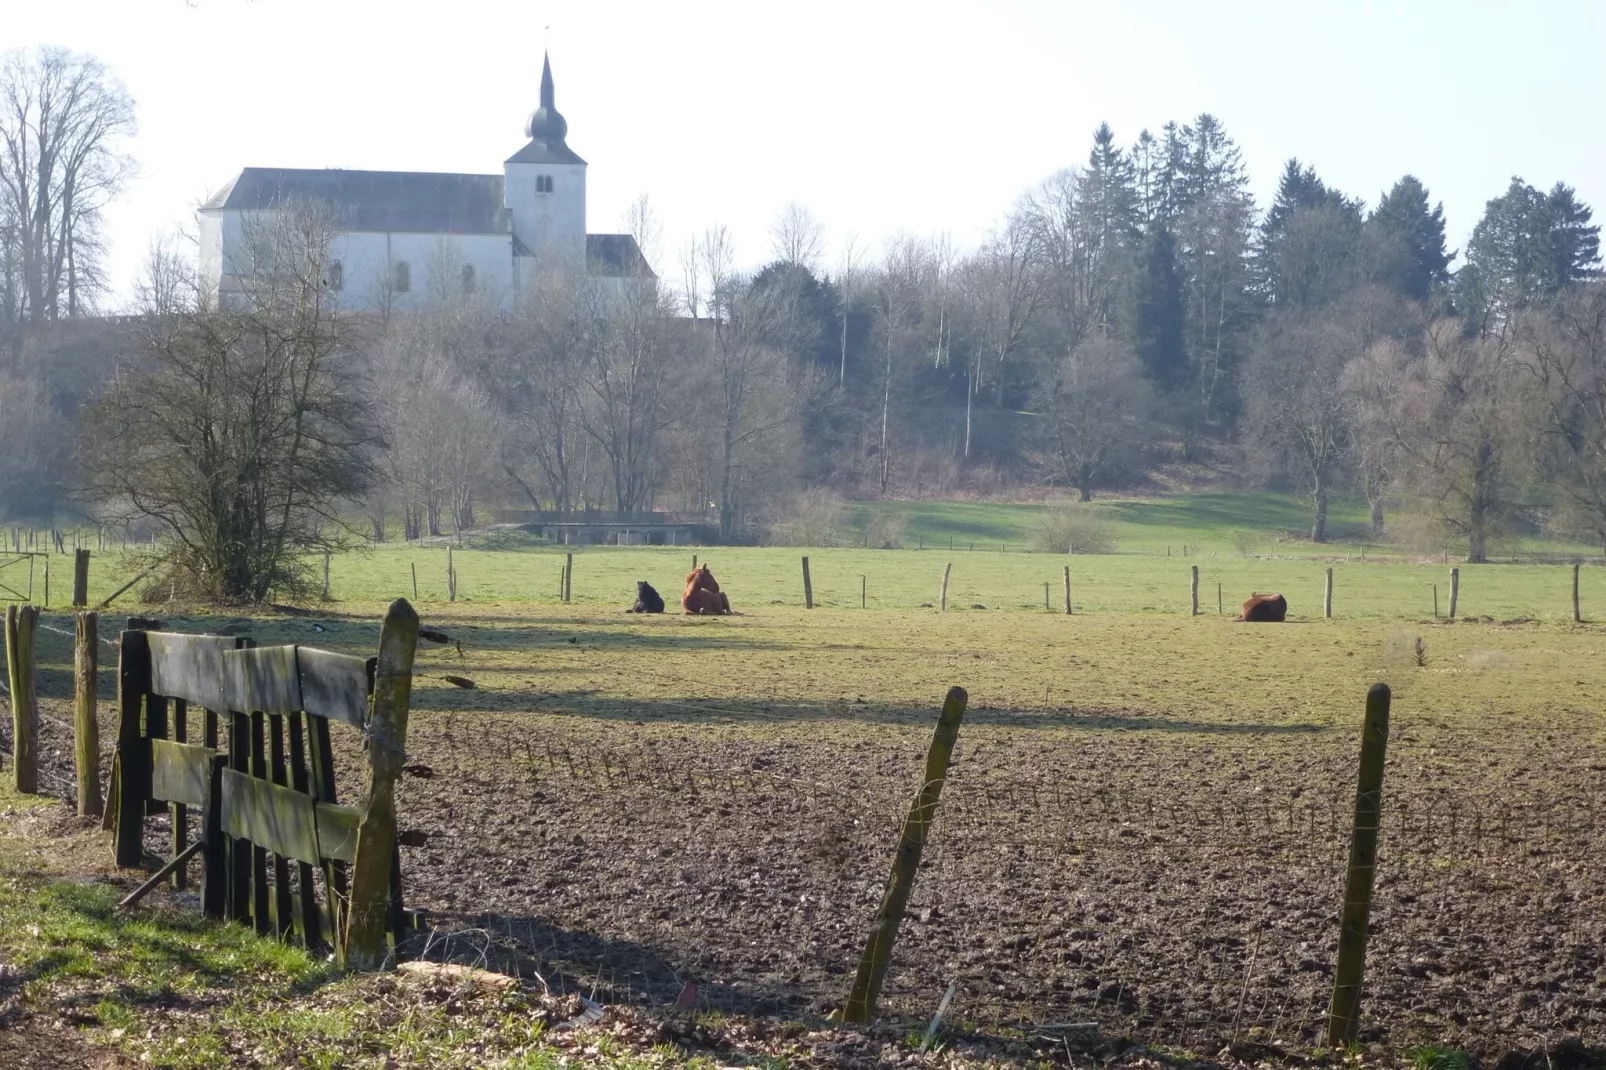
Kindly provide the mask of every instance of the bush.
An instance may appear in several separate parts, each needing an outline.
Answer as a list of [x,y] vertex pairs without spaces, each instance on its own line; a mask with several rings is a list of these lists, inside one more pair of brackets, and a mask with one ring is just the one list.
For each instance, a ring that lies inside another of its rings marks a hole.
[[1239,557],[1249,557],[1254,555],[1262,540],[1262,534],[1256,531],[1245,529],[1234,531],[1232,538],[1233,543]]
[[841,497],[831,489],[815,487],[798,492],[785,504],[781,518],[770,525],[767,542],[775,546],[829,546],[835,543],[843,521],[844,509]]
[[864,545],[870,548],[889,549],[896,549],[902,546],[907,526],[906,517],[876,506],[867,511],[864,535]]
[[1109,524],[1095,515],[1079,507],[1071,506],[1048,510],[1040,521],[1034,539],[1034,547],[1043,552],[1062,553],[1101,554],[1115,552],[1115,543]]

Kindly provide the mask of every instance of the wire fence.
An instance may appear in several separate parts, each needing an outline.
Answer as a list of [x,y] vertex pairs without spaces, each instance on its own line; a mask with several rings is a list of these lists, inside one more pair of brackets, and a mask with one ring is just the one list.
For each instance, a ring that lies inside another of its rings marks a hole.
[[[1051,742],[980,730],[962,736],[882,995],[881,1015],[924,1021],[950,984],[957,985],[950,1026],[1074,1037],[1095,1032],[1206,1052],[1231,1043],[1320,1044],[1331,993],[1354,793],[1355,738],[1245,739],[1224,743],[1149,742],[1096,733]],[[693,991],[698,1006],[759,1013],[822,1014],[841,1004],[881,893],[921,759],[914,740],[760,743],[748,738],[688,738],[669,725],[630,732],[461,712],[416,723],[410,749],[420,758],[402,794],[404,822],[432,833],[406,860],[412,900],[487,934],[549,981],[615,1000],[671,1003]],[[1398,1048],[1428,1041],[1487,1051],[1606,1026],[1606,872],[1599,743],[1576,731],[1448,732],[1404,720],[1393,727],[1361,1039]]]
[[[438,917],[432,952],[469,945],[486,961],[598,999],[789,1015],[823,1015],[843,1002],[922,766],[923,728],[823,722],[769,725],[764,734],[720,728],[752,713],[713,702],[667,700],[579,717],[466,710],[415,715],[401,800],[407,899]],[[957,989],[948,1027],[1064,1038],[1119,1036],[1206,1053],[1236,1044],[1319,1045],[1332,984],[1355,788],[1359,695],[1354,730],[1195,736],[1157,731],[1019,729],[981,719],[963,730],[880,1001],[882,1016],[927,1021],[950,984]],[[1434,1042],[1486,1053],[1606,1032],[1606,744],[1593,712],[1579,709],[1535,727],[1398,714],[1391,728],[1361,1039],[1392,1048]],[[72,798],[72,726],[47,704],[41,715],[41,777]],[[343,799],[360,792],[356,738],[340,740]]]

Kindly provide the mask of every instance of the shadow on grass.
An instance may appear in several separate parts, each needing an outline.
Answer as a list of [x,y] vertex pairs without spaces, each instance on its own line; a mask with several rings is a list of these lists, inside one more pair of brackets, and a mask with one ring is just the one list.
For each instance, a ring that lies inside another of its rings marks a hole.
[[[664,699],[633,699],[582,690],[550,693],[500,692],[489,704],[461,697],[480,694],[432,687],[414,688],[415,706],[423,710],[450,707],[450,712],[525,712],[582,719],[643,724],[724,725],[756,725],[789,723],[862,724],[925,728],[935,724],[938,703],[925,706],[843,702],[777,702],[755,697],[710,699],[687,697]],[[966,713],[965,724],[1051,731],[1120,731],[1194,735],[1306,735],[1327,732],[1339,726],[1314,722],[1220,722],[1176,719],[1129,710],[1089,707],[1058,709],[1019,709],[972,706]]]
[[818,988],[772,975],[712,984],[691,967],[688,953],[643,942],[559,926],[529,914],[430,911],[431,930],[410,939],[403,953],[410,957],[475,966],[544,983],[555,996],[578,992],[603,1004],[672,1005],[688,981],[697,980],[696,1009],[730,1013],[793,1016],[824,1015],[828,998]]

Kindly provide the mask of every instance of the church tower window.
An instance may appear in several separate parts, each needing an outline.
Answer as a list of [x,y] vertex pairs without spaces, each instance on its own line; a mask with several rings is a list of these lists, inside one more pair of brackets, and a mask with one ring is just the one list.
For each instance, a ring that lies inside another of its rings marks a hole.
[[396,262],[394,266],[394,290],[398,293],[410,293],[411,274],[409,261],[402,260]]
[[550,175],[540,175],[536,177],[536,192],[539,194],[551,194],[554,190],[554,178]]

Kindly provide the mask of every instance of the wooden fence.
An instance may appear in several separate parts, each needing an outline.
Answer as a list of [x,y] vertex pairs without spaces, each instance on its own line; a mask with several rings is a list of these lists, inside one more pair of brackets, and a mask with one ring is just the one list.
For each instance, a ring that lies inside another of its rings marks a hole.
[[[386,641],[382,639],[380,659],[365,659],[296,645],[256,647],[246,639],[130,630],[121,635],[118,681],[119,723],[110,813],[118,866],[141,864],[146,817],[166,811],[171,814],[172,856],[149,883],[168,876],[182,888],[186,861],[197,854],[203,859],[202,906],[207,915],[252,923],[259,933],[295,938],[310,948],[328,948],[344,959],[348,949],[350,903],[384,900],[384,928],[398,940],[422,922],[418,913],[404,910],[393,811],[388,835],[359,837],[373,807],[371,797],[360,808],[337,803],[331,724],[371,734],[369,715],[377,670],[385,677]],[[386,617],[385,637],[402,655],[409,678],[418,619],[406,602],[397,602]],[[363,850],[389,854],[389,890],[348,888],[348,865],[382,874],[385,867],[358,863]],[[199,815],[200,838],[188,843],[194,812]],[[404,742],[406,694],[401,695],[400,733]],[[191,739],[192,721],[199,721],[201,740]],[[367,783],[372,796],[378,779],[370,769]]]

